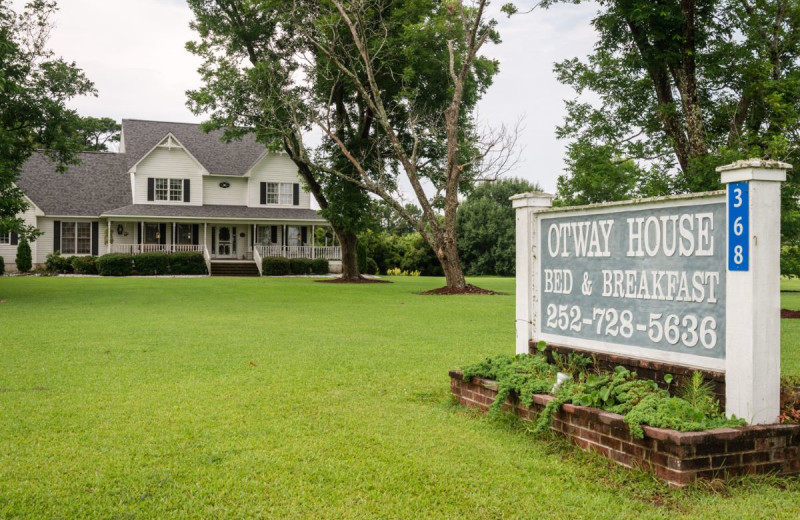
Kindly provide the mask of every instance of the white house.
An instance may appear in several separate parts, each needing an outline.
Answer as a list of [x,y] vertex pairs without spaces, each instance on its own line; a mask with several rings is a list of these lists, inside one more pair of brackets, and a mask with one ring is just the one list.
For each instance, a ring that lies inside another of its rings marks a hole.
[[[195,251],[204,253],[209,267],[235,261],[257,264],[263,256],[326,258],[333,264],[340,260],[340,250],[329,239],[325,245],[312,243],[316,228],[330,226],[311,206],[310,194],[302,189],[296,166],[285,154],[271,153],[249,136],[229,143],[220,141],[221,132],[203,133],[196,124],[173,123],[123,119],[120,153],[82,152],[79,163],[63,174],[56,173],[53,163],[41,154],[35,154],[26,162],[17,185],[26,195],[29,207],[23,216],[24,220],[42,231],[43,235],[31,244],[35,264],[43,264],[48,254],[58,249],[62,255],[100,255],[113,252],[135,254],[147,251]],[[0,253],[9,269],[13,268],[16,255],[17,238],[10,234],[0,237]]]

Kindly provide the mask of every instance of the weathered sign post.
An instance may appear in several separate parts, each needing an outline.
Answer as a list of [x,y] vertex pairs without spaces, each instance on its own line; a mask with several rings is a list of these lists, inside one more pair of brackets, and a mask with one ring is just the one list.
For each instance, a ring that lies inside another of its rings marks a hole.
[[780,343],[779,261],[780,241],[780,186],[790,165],[773,161],[750,160],[719,168],[726,191],[575,207],[551,208],[552,195],[526,194],[511,198],[517,211],[517,271],[516,352],[527,353],[533,341],[599,353],[726,373],[726,412],[756,424],[776,422],[779,411]]

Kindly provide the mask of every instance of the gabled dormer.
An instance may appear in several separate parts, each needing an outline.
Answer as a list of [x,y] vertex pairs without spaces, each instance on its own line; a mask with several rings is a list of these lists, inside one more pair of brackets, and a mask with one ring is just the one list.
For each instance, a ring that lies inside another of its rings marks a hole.
[[208,174],[204,167],[182,143],[172,133],[168,133],[148,152],[129,169],[134,204],[199,205],[203,204],[202,190],[203,176]]

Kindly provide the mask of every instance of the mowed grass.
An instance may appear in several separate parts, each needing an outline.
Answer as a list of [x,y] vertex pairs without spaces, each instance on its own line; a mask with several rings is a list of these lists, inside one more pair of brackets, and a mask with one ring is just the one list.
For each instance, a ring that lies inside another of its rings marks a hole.
[[[416,293],[443,285],[440,278],[394,278],[392,284],[356,285],[320,284],[307,279],[143,279],[2,277],[0,286],[0,364],[0,518],[479,518],[715,519],[800,517],[800,485],[796,479],[755,478],[713,488],[702,484],[686,490],[672,490],[646,474],[623,469],[557,441],[535,438],[513,419],[496,421],[451,404],[447,371],[495,353],[514,353],[514,281],[484,277],[470,282],[509,294],[501,296],[422,296]],[[800,348],[784,344],[784,356],[797,359]]]

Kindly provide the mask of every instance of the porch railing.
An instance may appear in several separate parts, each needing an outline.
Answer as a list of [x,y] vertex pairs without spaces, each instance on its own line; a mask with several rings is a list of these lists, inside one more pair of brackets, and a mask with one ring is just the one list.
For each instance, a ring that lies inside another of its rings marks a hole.
[[194,252],[203,253],[205,248],[201,245],[189,245],[137,244],[111,244],[111,253],[139,254],[147,252],[164,252],[168,253],[179,252]]
[[211,275],[211,258],[207,248],[203,246],[203,250],[202,250],[208,274]]
[[255,249],[262,258],[270,256],[289,258],[324,258],[330,260],[341,260],[341,250],[339,246],[293,246],[271,245],[256,245]]

